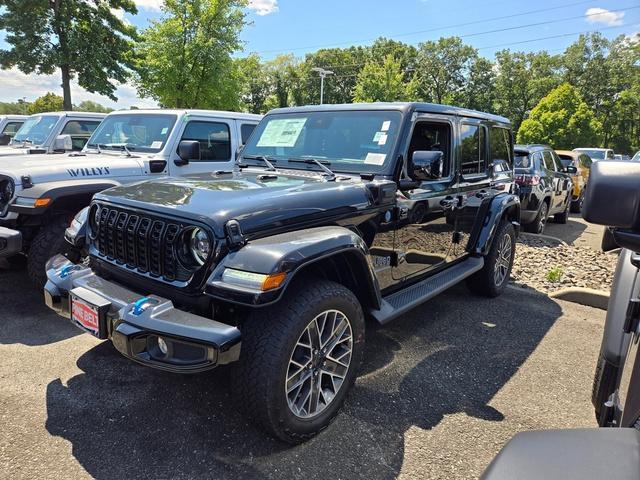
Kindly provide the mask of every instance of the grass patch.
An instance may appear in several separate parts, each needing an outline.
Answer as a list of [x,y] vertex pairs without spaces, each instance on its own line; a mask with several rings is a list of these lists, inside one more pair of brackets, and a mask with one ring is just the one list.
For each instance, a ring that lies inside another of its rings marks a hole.
[[557,266],[549,270],[549,271],[546,276],[547,280],[553,283],[558,283],[561,279],[563,274],[563,270],[561,267]]

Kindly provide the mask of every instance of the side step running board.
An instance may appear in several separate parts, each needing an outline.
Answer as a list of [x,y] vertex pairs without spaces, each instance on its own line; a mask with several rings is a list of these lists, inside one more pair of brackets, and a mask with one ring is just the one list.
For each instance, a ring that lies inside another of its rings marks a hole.
[[469,258],[424,280],[383,298],[380,310],[371,310],[370,313],[380,324],[384,324],[412,309],[418,305],[432,298],[483,268],[484,264],[484,257],[469,257]]

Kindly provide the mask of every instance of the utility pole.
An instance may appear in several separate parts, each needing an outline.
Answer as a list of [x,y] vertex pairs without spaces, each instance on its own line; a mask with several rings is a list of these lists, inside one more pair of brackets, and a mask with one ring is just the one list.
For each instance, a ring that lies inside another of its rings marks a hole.
[[326,76],[334,74],[334,72],[318,67],[314,67],[316,68],[312,68],[312,71],[318,72],[319,75],[321,80],[320,101],[320,105],[324,104],[323,103],[324,85],[324,80]]

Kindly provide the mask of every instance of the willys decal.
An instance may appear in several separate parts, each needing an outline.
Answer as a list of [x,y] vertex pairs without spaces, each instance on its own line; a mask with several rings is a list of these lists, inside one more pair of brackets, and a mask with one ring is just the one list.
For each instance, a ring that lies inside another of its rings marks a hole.
[[66,170],[71,177],[80,177],[99,176],[110,175],[110,167],[92,167],[90,168],[82,168],[70,169]]

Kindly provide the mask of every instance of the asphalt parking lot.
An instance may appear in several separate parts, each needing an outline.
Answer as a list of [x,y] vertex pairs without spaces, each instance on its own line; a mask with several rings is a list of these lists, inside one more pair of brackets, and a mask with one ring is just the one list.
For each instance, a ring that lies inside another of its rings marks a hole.
[[508,439],[519,430],[595,426],[589,393],[605,315],[604,311],[552,300],[545,296],[511,289],[495,301],[471,296],[461,286],[423,305],[384,329],[370,328],[363,372],[339,417],[327,431],[303,446],[289,447],[266,437],[237,414],[228,388],[229,369],[186,377],[151,370],[126,361],[110,345],[91,338],[45,308],[39,294],[30,289],[24,272],[0,269],[0,474],[0,478],[293,478],[315,479],[476,478]]

